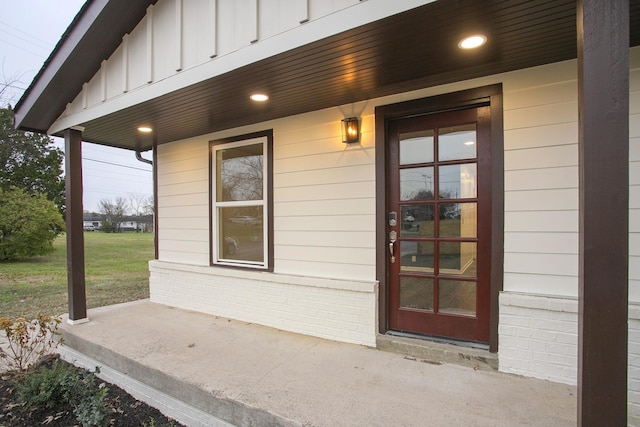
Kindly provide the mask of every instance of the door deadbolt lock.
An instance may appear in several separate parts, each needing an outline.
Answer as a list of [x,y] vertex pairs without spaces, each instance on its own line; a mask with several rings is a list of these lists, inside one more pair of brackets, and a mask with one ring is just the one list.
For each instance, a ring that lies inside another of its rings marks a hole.
[[394,211],[388,213],[388,222],[389,226],[393,227],[397,225],[397,213]]

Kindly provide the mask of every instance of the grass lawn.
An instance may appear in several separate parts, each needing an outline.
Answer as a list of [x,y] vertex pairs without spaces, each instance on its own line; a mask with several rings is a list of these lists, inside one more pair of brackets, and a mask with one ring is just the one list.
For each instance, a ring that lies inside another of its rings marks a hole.
[[[120,233],[110,234],[98,232],[85,232],[85,267],[87,302],[89,308],[97,307],[145,298],[149,297],[148,276],[148,263],[154,256],[153,233]],[[34,318],[37,313],[56,316],[68,312],[66,257],[66,235],[60,235],[54,243],[55,251],[49,255],[13,262],[0,262],[0,316]]]

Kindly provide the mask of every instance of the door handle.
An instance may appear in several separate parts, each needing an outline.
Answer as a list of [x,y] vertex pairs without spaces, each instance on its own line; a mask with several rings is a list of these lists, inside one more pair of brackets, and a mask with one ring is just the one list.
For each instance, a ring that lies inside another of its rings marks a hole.
[[396,232],[392,230],[389,234],[389,243],[390,261],[391,263],[395,263],[394,247],[396,245],[394,245],[397,239],[397,234]]

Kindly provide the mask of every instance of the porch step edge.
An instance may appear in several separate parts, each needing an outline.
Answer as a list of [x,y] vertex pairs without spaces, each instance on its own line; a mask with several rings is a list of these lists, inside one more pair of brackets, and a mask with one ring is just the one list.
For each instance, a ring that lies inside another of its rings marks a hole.
[[487,350],[459,345],[438,342],[426,339],[408,337],[393,335],[378,335],[376,339],[376,345],[379,350],[400,354],[428,362],[439,363],[447,363],[486,370],[498,370],[498,355]]
[[191,427],[232,427],[250,425],[265,425],[283,427],[299,427],[300,424],[259,408],[252,407],[240,401],[217,395],[194,384],[187,383],[180,379],[148,366],[66,332],[63,332],[64,344],[58,351],[64,360],[93,371],[96,367],[100,368],[99,377],[122,388],[136,398],[160,410],[163,414]]

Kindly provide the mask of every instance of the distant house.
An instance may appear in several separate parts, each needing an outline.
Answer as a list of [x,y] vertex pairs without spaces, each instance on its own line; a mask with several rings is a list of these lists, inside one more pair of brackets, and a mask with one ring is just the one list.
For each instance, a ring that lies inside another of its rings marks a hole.
[[[557,1],[303,0],[173,0],[139,1],[88,1],[15,109],[17,127],[66,137],[71,233],[79,194],[81,140],[153,154],[156,209],[156,259],[150,262],[150,295],[155,302],[339,341],[375,347],[380,336],[400,334],[414,340],[434,339],[478,347],[497,356],[502,371],[574,384],[591,375],[614,382],[611,389],[592,385],[602,399],[581,394],[582,410],[612,414],[611,401],[627,404],[626,377],[640,378],[640,130],[640,10],[638,3]],[[640,420],[640,382],[629,381],[628,406],[631,419]],[[483,46],[465,51],[462,38],[473,35]],[[609,19],[614,21],[605,41],[595,39]],[[73,308],[70,319],[80,319],[87,314]]]
[[86,231],[99,231],[101,227],[104,220],[104,218],[99,216],[84,216],[83,219],[83,229]]

